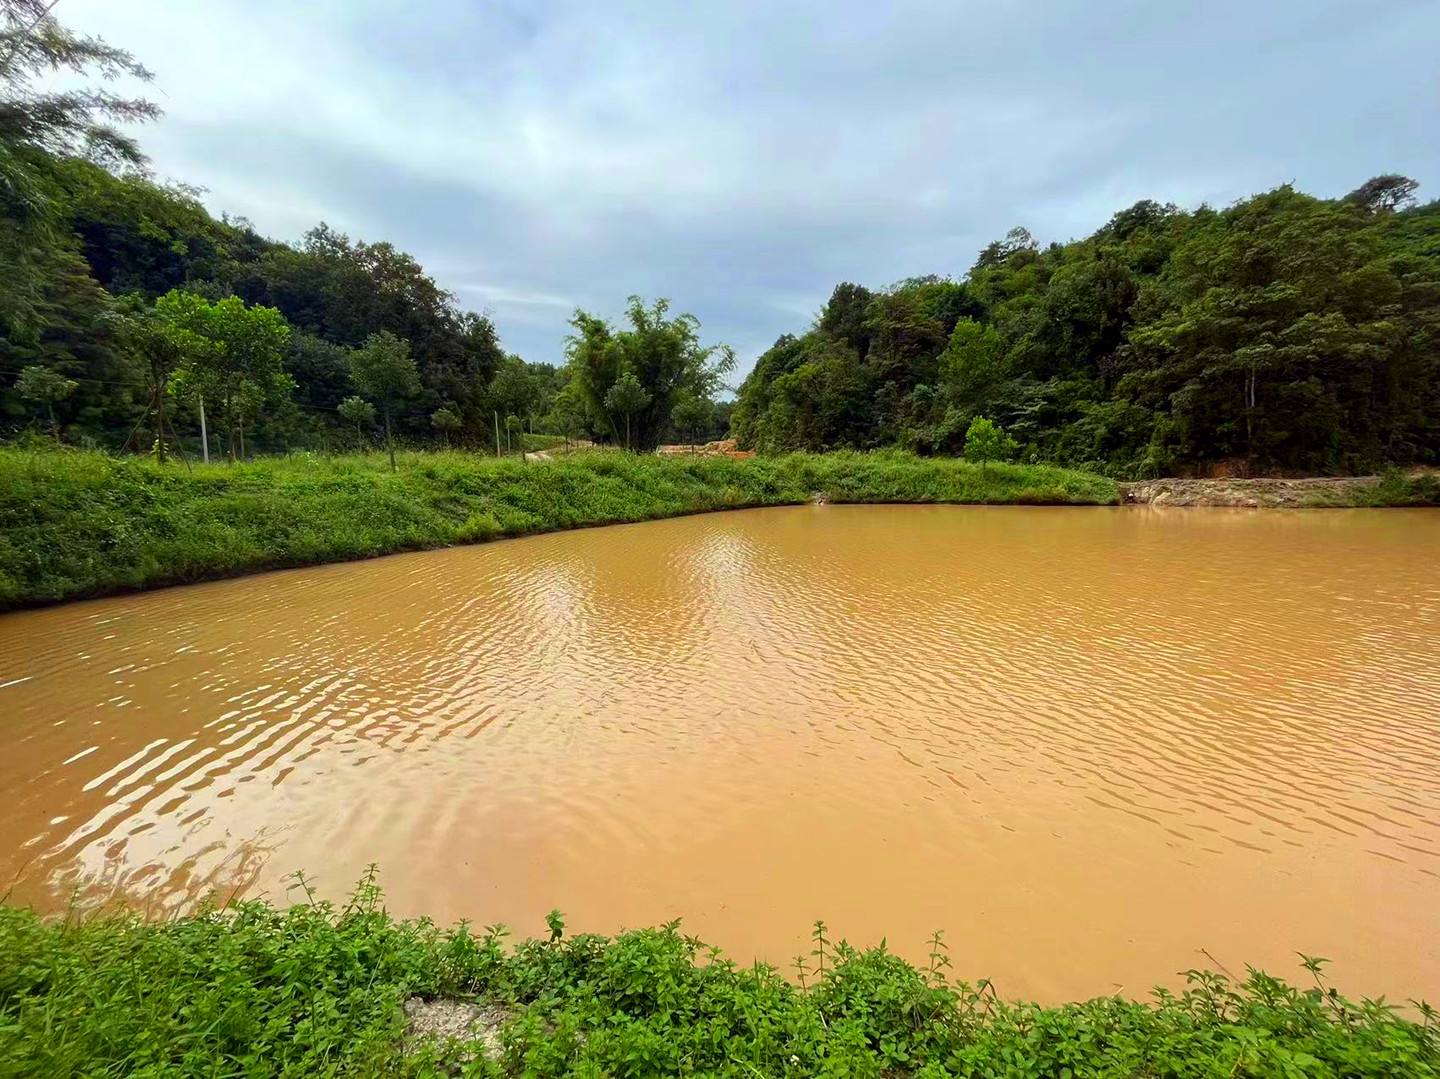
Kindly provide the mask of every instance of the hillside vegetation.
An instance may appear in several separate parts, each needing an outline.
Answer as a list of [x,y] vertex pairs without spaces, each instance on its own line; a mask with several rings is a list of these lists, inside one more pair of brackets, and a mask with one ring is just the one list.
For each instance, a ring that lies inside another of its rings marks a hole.
[[[1440,458],[1440,202],[1416,206],[1414,179],[1377,175],[1343,198],[1317,198],[1284,186],[1220,209],[1141,200],[1081,240],[1047,243],[1016,227],[972,261],[877,290],[841,283],[813,324],[762,354],[733,404],[720,399],[738,358],[724,344],[702,341],[698,318],[630,296],[621,326],[582,310],[573,311],[561,366],[507,353],[494,320],[466,308],[414,258],[388,241],[352,238],[321,222],[293,243],[263,236],[246,220],[212,216],[188,187],[153,182],[129,125],[159,116],[155,103],[96,89],[118,73],[144,81],[149,73],[125,51],[68,30],[34,0],[4,0],[0,23],[0,438],[41,426],[69,445],[199,457],[202,403],[212,454],[365,449],[382,433],[413,445],[513,448],[521,433],[543,432],[638,448],[733,434],[764,453],[898,447],[922,454],[958,454],[976,418],[997,423],[1023,462],[1051,461],[1128,478],[1198,472],[1363,473]],[[95,78],[58,92],[48,78],[57,67]]]
[[[698,319],[631,297],[626,306],[627,331],[578,309],[570,319],[575,334],[565,367],[508,353],[490,316],[467,309],[411,255],[387,240],[350,237],[321,221],[294,241],[263,236],[248,220],[210,213],[184,182],[156,183],[131,125],[161,116],[155,102],[121,95],[107,84],[122,75],[124,89],[149,81],[150,72],[128,52],[62,25],[41,0],[0,0],[0,439],[42,426],[67,443],[104,449],[200,455],[201,405],[206,409],[211,453],[226,455],[363,448],[383,432],[412,444],[511,448],[521,433],[543,432],[651,448],[662,440],[716,439],[727,433],[729,406],[715,400],[733,356],[723,345],[700,343]],[[61,88],[50,77],[61,68],[75,76]]]
[[732,422],[740,444],[768,452],[896,445],[924,452],[956,453],[976,415],[995,421],[1018,443],[1020,459],[1054,461],[1129,478],[1206,471],[1220,463],[1230,472],[1361,473],[1440,458],[1440,202],[1412,206],[1413,180],[1378,176],[1343,199],[1322,199],[1283,186],[1226,208],[1189,210],[1146,200],[1116,214],[1091,236],[1073,242],[1042,244],[1021,228],[985,248],[961,280],[941,275],[908,279],[878,292],[849,283],[837,286],[812,328],[777,340],[743,384]]

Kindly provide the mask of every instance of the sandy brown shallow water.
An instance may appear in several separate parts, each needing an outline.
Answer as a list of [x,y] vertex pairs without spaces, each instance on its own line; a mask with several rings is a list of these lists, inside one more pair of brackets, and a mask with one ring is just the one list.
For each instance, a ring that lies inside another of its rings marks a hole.
[[673,918],[739,957],[788,962],[817,916],[839,934],[920,957],[930,930],[945,926],[962,976],[994,976],[1003,994],[1052,1000],[1119,991],[1137,995],[1193,964],[1296,972],[1296,949],[1332,957],[1339,984],[1355,993],[1440,996],[1440,512],[810,506],[704,516],[280,573],[0,617],[0,884],[15,900],[62,908],[73,890],[172,909],[214,886],[286,897],[286,873],[303,866],[335,898],[374,860],[395,911],[541,930],[544,911],[559,905],[575,927],[604,931]]

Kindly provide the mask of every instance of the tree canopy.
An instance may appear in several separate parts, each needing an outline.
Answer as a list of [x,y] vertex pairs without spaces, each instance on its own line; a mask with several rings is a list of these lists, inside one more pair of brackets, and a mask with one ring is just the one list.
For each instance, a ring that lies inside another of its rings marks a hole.
[[[171,409],[156,395],[157,375],[169,366],[154,350],[164,340],[156,302],[178,290],[208,305],[234,300],[244,310],[272,310],[286,328],[279,366],[294,386],[277,395],[279,383],[255,384],[230,398],[245,438],[262,451],[324,444],[327,432],[349,426],[337,410],[354,392],[348,355],[376,333],[387,332],[406,342],[415,360],[419,389],[391,418],[397,436],[425,442],[456,434],[434,428],[429,417],[446,407],[476,439],[489,427],[493,378],[506,359],[491,319],[462,309],[413,257],[389,243],[355,240],[321,223],[293,244],[261,237],[244,219],[214,218],[190,188],[151,180],[131,124],[159,115],[153,103],[113,93],[106,83],[117,76],[147,80],[150,74],[129,53],[67,29],[50,16],[45,0],[0,0],[0,435],[32,421],[34,410],[14,386],[23,367],[39,366],[77,383],[74,393],[54,406],[68,436],[119,449],[156,426],[159,413],[179,441],[199,441],[195,410]],[[544,417],[562,382],[551,364],[528,364],[525,416]],[[59,71],[73,76],[60,85],[49,77]]]
[[362,393],[376,400],[382,413],[391,468],[395,468],[394,444],[391,417],[396,403],[416,394],[420,388],[419,374],[408,343],[385,329],[369,336],[362,347],[354,351],[351,360],[352,379]]
[[669,429],[671,416],[678,401],[687,394],[710,400],[722,386],[724,377],[734,366],[734,353],[727,345],[702,345],[699,339],[700,321],[688,313],[669,318],[669,301],[661,298],[648,307],[639,296],[630,296],[626,313],[630,328],[617,330],[601,319],[577,309],[571,323],[576,332],[569,338],[567,371],[593,427],[620,440],[624,429],[631,431],[623,440],[633,448],[653,449]]
[[985,248],[963,279],[913,277],[882,291],[841,283],[808,333],[782,336],[759,360],[739,391],[733,430],[743,446],[772,451],[901,445],[923,452],[960,452],[971,420],[983,414],[1015,438],[1022,456],[1131,475],[1224,468],[1305,472],[1351,472],[1440,459],[1440,203],[1411,205],[1416,184],[1403,176],[1378,176],[1342,199],[1316,199],[1286,185],[1218,210],[1185,210],[1148,200],[1121,211],[1087,239],[1042,247],[1021,228]]
[[57,161],[81,156],[111,167],[143,165],[144,159],[134,138],[114,125],[154,119],[160,111],[148,101],[123,97],[89,84],[57,89],[51,76],[61,72],[96,77],[106,83],[124,75],[146,81],[151,74],[128,53],[94,38],[77,36],[48,15],[53,4],[37,0],[0,0],[0,283],[0,316],[9,334],[31,341],[46,321],[45,310],[56,289],[51,277],[62,268],[74,269],[74,242],[64,226],[64,214],[55,179]]

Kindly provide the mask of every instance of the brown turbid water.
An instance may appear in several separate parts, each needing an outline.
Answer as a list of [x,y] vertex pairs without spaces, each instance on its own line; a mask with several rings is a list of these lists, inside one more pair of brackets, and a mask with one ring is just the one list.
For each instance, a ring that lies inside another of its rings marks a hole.
[[0,891],[51,910],[112,896],[158,912],[183,907],[209,890],[294,898],[285,876],[300,867],[336,898],[374,861],[393,911],[537,930],[553,905],[577,928],[604,932],[675,918],[735,956],[787,964],[819,917],[839,936],[920,956],[931,929],[945,927],[960,976],[993,976],[1003,995],[1055,1000],[1120,991],[1133,996],[1193,965],[1298,973],[1297,949],[1333,958],[1336,981],[1353,993],[1440,997],[1440,513],[1425,511],[1273,511],[812,506],[702,516],[301,570],[0,616]]

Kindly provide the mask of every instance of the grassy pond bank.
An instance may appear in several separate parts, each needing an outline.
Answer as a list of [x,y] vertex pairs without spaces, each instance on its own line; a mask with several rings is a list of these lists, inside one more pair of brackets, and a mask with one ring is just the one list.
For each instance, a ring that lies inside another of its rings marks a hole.
[[634,522],[716,510],[804,503],[817,497],[830,502],[1112,504],[1120,498],[1114,480],[1054,467],[993,464],[985,469],[953,459],[925,459],[898,453],[795,454],[777,458],[653,457],[598,451],[532,464],[465,453],[403,453],[393,474],[383,454],[330,458],[308,455],[186,468],[84,452],[30,452],[0,449],[0,609],[235,575],[601,524]]
[[529,463],[462,452],[403,452],[394,473],[383,454],[263,458],[237,465],[167,465],[82,451],[31,451],[0,447],[0,610],[153,587],[595,525],[635,522],[717,510],[804,503],[1114,504],[1123,500],[1187,505],[1364,506],[1433,505],[1440,501],[1440,479],[1433,475],[1348,481],[1239,481],[1178,481],[1124,485],[1099,475],[1044,465],[992,464],[987,469],[951,458],[923,458],[895,451],[794,454],[777,457],[638,456],[614,451],[593,451]]

